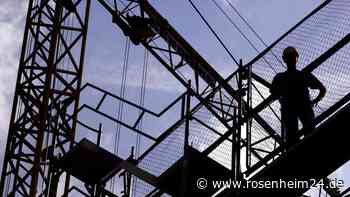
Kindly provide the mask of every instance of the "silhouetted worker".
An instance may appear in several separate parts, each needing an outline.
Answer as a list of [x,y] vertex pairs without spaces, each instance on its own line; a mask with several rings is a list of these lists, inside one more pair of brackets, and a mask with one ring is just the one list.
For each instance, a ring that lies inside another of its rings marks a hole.
[[[315,116],[313,110],[313,105],[315,105],[326,95],[326,88],[313,74],[300,71],[295,68],[298,60],[299,55],[297,51],[294,47],[288,47],[283,51],[283,55],[282,57],[287,66],[287,70],[285,72],[279,73],[274,77],[270,91],[272,95],[275,99],[279,99],[281,106],[282,131],[286,138],[286,148],[298,141],[297,133],[298,129],[298,119],[300,120],[305,131],[311,132],[314,127],[314,120]],[[318,89],[320,94],[313,100],[310,99],[309,89]]]

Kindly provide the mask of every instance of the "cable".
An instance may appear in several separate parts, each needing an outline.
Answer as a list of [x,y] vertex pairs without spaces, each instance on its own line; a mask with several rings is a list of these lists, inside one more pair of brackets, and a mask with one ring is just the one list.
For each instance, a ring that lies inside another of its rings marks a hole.
[[[142,73],[141,88],[139,105],[140,107],[144,107],[144,103],[145,97],[146,92],[147,78],[149,63],[149,53],[147,49],[145,47],[144,56],[143,69]],[[136,155],[135,153],[136,159],[140,156],[141,150],[141,136],[138,132],[137,134],[136,143]],[[141,118],[139,123],[138,125],[138,129],[141,130],[142,130],[143,124],[143,118]],[[137,182],[136,178],[134,178],[132,184],[134,189],[136,186],[136,182]],[[139,115],[141,115],[142,112],[141,111]],[[135,196],[135,193],[133,193],[133,196]]]
[[230,1],[226,0],[225,0],[228,4],[234,11],[243,21],[256,36],[263,44],[265,47],[269,47],[268,46],[262,38],[249,23],[240,13],[236,7],[235,9],[235,7]]
[[[145,47],[144,58],[143,67],[141,85],[141,89],[139,105],[140,107],[144,107],[145,96],[146,92],[147,78],[149,63],[149,53],[147,49]],[[140,154],[140,148],[141,138],[140,134],[137,134],[136,149],[136,156],[138,157]],[[138,126],[141,131],[142,129],[142,123],[143,119],[141,119]]]
[[[229,21],[235,28],[245,39],[255,51],[259,54],[260,52],[255,46],[252,42],[243,32],[233,20],[225,11],[217,2],[216,0],[212,0],[212,1],[215,5],[221,12]],[[275,73],[277,73],[277,72],[273,66],[263,57],[264,60]]]
[[200,16],[202,20],[207,26],[219,42],[225,50],[236,64],[239,65],[239,62],[235,59],[233,55],[230,51],[226,46],[218,35],[208,22],[205,18],[201,13],[197,7],[196,7],[192,1],[193,0],[188,0],[192,7],[198,14]]
[[[130,39],[128,38],[126,38],[126,40],[124,52],[124,56],[122,72],[122,80],[120,92],[120,98],[124,98],[125,97],[125,93],[127,80],[127,75],[129,63],[130,49]],[[116,132],[116,134],[114,138],[114,154],[117,155],[118,155],[119,150],[120,136],[121,128],[121,124],[117,123]],[[124,104],[121,100],[119,103],[118,109],[117,120],[122,121],[123,118]],[[112,193],[113,191],[114,193],[115,178],[117,177],[113,177],[111,181],[110,189]]]
[[[226,0],[225,0],[228,4],[234,11],[242,20],[255,35],[259,40],[260,41],[261,41],[263,45],[267,48],[269,47],[259,34],[257,32],[241,14],[239,11],[230,1]],[[285,67],[284,65],[277,56],[277,55],[274,54],[272,50],[271,51],[271,52],[276,59],[280,62],[283,67]]]
[[254,49],[258,52],[259,52],[258,50],[255,46],[249,39],[242,31],[238,26],[228,15],[223,9],[217,2],[216,0],[212,0],[212,1],[215,5],[225,16],[236,29],[247,41],[251,46]]

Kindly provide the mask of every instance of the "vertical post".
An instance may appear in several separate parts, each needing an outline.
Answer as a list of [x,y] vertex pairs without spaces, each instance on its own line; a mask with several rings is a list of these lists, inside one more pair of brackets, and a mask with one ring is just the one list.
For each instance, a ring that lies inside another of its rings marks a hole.
[[40,110],[38,116],[39,116],[38,137],[36,145],[35,156],[33,167],[32,177],[31,182],[30,197],[37,197],[37,190],[39,178],[39,174],[41,169],[41,159],[40,155],[42,150],[43,142],[45,134],[46,124],[48,123],[49,115],[49,103],[51,99],[51,92],[50,92],[52,84],[53,77],[56,67],[55,63],[57,46],[59,41],[60,27],[60,20],[63,7],[62,7],[61,3],[56,3],[55,8],[55,13],[53,23],[53,29],[51,41],[49,50],[47,66],[47,73],[44,86],[43,95],[43,102],[41,103]]
[[[251,131],[252,121],[252,117],[247,117],[246,130],[247,147],[246,148],[246,165],[247,169],[250,168],[251,164]],[[249,110],[252,108],[252,66],[250,63],[247,68],[247,101],[246,103],[248,104],[246,110]],[[250,112],[248,111],[246,111],[246,114],[250,114]]]
[[237,127],[236,146],[236,155],[237,153],[236,160],[236,180],[240,179],[241,167],[240,165],[241,153],[240,151],[241,147],[240,143],[241,139],[241,130],[243,122],[243,117],[242,119],[243,111],[242,109],[243,105],[243,99],[244,95],[243,84],[243,79],[244,71],[242,59],[240,59],[239,64],[239,76],[238,87],[239,97],[237,115],[238,113],[237,120],[238,118],[237,123],[238,121]]
[[[131,185],[133,181],[132,178],[132,174],[126,171],[125,173],[126,181],[126,186],[124,190],[125,192],[125,196],[127,197],[131,197]],[[134,145],[132,148],[130,157],[132,161],[135,161],[136,157],[135,159],[135,154]]]
[[[59,118],[57,113],[53,118],[54,119],[55,127],[54,126],[51,142],[51,147],[46,148],[48,157],[44,158],[47,160],[50,160],[49,165],[48,178],[49,184],[47,188],[46,189],[44,196],[55,197],[57,196],[57,191],[59,180],[61,174],[57,168],[56,165],[56,159],[54,156],[54,148],[56,144],[56,139],[57,141],[58,133],[55,131],[58,131],[59,125]],[[61,103],[59,103],[59,106],[61,106]]]
[[101,142],[102,129],[102,125],[103,124],[99,123],[99,127],[98,132],[99,132],[97,136],[97,146],[100,146]]
[[[231,163],[232,167],[232,179],[235,181],[239,181],[241,178],[241,169],[240,165],[241,161],[240,162],[241,157],[240,153],[241,147],[240,143],[241,139],[241,131],[243,118],[242,117],[243,114],[242,111],[244,93],[243,84],[243,74],[244,76],[243,65],[242,61],[240,58],[238,77],[238,94],[239,92],[238,104],[237,108],[234,111],[234,125],[235,129],[233,129],[232,136],[232,159]],[[235,197],[239,196],[239,190],[237,189],[232,193]]]
[[[79,66],[76,72],[77,72],[78,76],[79,76],[79,80],[77,80],[77,84],[78,90],[80,89],[82,81],[83,69],[83,67],[85,59],[85,54],[87,35],[88,33],[89,17],[91,5],[91,0],[86,0],[84,22],[81,33],[83,42],[81,42],[81,46],[79,62]],[[72,104],[74,107],[73,113],[74,115],[72,125],[72,131],[69,136],[70,140],[70,149],[73,148],[74,141],[75,137],[75,133],[77,125],[77,116],[80,103],[80,93],[81,92],[77,91],[75,100],[74,104]],[[70,174],[68,173],[67,172],[66,176],[64,193],[68,194],[70,187],[69,189],[70,183]],[[74,7],[74,11],[78,8]]]
[[285,125],[283,119],[284,121],[283,113],[281,113],[281,139],[282,137],[281,143],[281,147],[282,153],[286,153],[287,152],[287,148],[286,144],[287,144],[286,134],[286,130]]
[[236,175],[237,153],[236,147],[237,141],[237,133],[238,121],[237,122],[238,111],[237,113],[238,110],[236,106],[233,111],[234,118],[234,122],[235,126],[233,130],[232,128],[232,146],[231,161],[232,179],[235,180],[236,180],[237,174]]
[[50,173],[51,175],[50,183],[49,192],[48,196],[51,197],[55,197],[57,196],[57,192],[60,176],[62,174],[55,166],[51,166],[51,170],[52,172]]
[[[191,116],[191,107],[190,109],[191,101],[191,92],[192,91],[188,90],[186,95],[186,100],[185,119],[185,125],[184,144],[184,149],[183,164],[182,179],[181,190],[180,188],[181,193],[180,196],[182,197],[186,197],[186,195],[188,187],[188,172],[189,163],[188,158],[189,138],[189,127]],[[189,86],[190,88],[191,86],[191,81],[188,82]]]
[[99,184],[95,185],[95,192],[94,197],[103,197],[104,195],[104,193],[105,183],[101,184]]
[[[231,160],[231,164],[232,178],[231,176],[232,181],[237,181],[238,179],[238,173],[237,173],[239,166],[239,148],[237,148],[238,145],[236,144],[239,144],[238,130],[240,129],[238,116],[239,115],[238,110],[239,112],[238,107],[235,107],[233,111],[234,119],[234,123],[233,121],[234,127],[232,133],[232,147]],[[234,188],[232,188],[232,193],[231,191],[232,197],[237,197],[238,195],[238,189]]]

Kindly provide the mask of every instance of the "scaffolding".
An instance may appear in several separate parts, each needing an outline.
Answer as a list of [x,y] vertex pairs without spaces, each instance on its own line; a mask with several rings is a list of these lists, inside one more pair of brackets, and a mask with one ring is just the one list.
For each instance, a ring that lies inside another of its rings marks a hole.
[[[327,0],[323,3],[250,62],[235,61],[239,68],[226,78],[222,77],[159,13],[148,1],[121,0],[117,3],[106,0],[98,0],[101,6],[110,14],[113,24],[119,28],[127,38],[125,57],[127,62],[130,43],[142,47],[152,56],[186,88],[184,92],[158,112],[145,108],[143,102],[137,103],[125,99],[122,90],[120,96],[90,83],[81,85],[90,8],[90,0],[30,0],[29,5],[7,145],[0,186],[0,195],[5,196],[42,196],[57,197],[59,183],[64,185],[63,196],[112,197],[123,196],[127,197],[186,196],[251,196],[265,194],[271,196],[300,196],[309,188],[244,190],[223,188],[220,192],[215,188],[199,189],[193,186],[200,177],[209,182],[216,180],[253,181],[282,179],[289,180],[323,180],[336,169],[349,160],[350,156],[346,149],[348,134],[344,132],[349,114],[349,95],[350,69],[348,49],[350,38],[350,2],[343,0]],[[290,44],[296,47],[303,53],[299,69],[315,74],[326,85],[329,92],[324,100],[314,109],[316,113],[316,130],[289,149],[284,149],[284,139],[281,133],[281,119],[279,115],[279,103],[270,96],[269,89],[273,76],[284,69],[281,57],[282,50]],[[118,132],[122,130],[148,141],[149,147],[141,154],[137,154],[139,147],[131,147],[127,157],[117,153],[120,137],[114,146],[114,152],[102,146],[103,123],[95,127],[82,118],[85,112],[91,117],[100,118],[118,125]],[[161,122],[169,112],[175,112],[170,126],[156,136],[142,127],[143,119],[150,119],[154,125]],[[95,92],[96,104],[80,103],[80,96],[87,92]],[[117,117],[108,110],[109,105],[121,106]],[[348,190],[341,192],[327,190],[328,194],[344,196]],[[77,135],[77,126],[84,129],[84,135]],[[115,187],[121,188],[123,194],[116,194]],[[125,116],[123,108],[133,115]],[[118,177],[122,179],[122,184],[117,182]],[[72,176],[80,182],[72,181]],[[334,131],[333,135],[329,135],[330,130]]]

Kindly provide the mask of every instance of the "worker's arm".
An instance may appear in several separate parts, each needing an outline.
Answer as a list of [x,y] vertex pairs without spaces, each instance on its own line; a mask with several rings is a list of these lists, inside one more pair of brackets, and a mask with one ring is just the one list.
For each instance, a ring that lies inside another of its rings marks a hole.
[[312,104],[316,104],[324,98],[326,94],[326,89],[325,87],[320,80],[318,80],[315,76],[310,73],[310,80],[309,78],[310,83],[309,85],[311,89],[318,89],[319,91],[319,93],[317,97],[311,101]]
[[318,95],[315,99],[311,101],[313,103],[311,104],[316,104],[324,98],[326,94],[326,89],[325,87],[321,82],[320,85],[317,89],[319,90],[319,94]]

